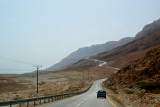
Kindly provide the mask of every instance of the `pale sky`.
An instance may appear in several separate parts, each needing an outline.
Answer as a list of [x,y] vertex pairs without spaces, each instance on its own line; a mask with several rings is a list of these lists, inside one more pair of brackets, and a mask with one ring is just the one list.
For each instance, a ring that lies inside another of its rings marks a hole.
[[[70,54],[71,53],[81,47],[104,43],[108,41],[118,40],[124,37],[128,36],[132,37],[143,28],[143,26],[152,22],[160,18],[160,0],[0,0],[0,68],[7,69],[15,69],[34,70],[32,64],[22,63],[19,61],[23,61],[35,64],[42,64],[44,69],[51,66]],[[4,73],[1,70],[0,73]]]

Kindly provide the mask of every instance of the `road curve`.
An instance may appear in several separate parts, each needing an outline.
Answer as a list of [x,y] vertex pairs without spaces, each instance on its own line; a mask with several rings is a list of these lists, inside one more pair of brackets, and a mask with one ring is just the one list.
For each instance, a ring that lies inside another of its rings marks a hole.
[[106,79],[100,79],[102,80],[98,80],[94,82],[90,89],[90,90],[83,94],[72,97],[57,101],[53,103],[48,104],[39,106],[40,107],[122,107],[119,104],[114,101],[109,97],[108,98],[108,95],[106,99],[102,98],[98,98],[97,100],[96,92],[101,89],[101,83]]
[[[107,64],[107,62],[106,61],[102,61],[97,59],[93,59],[87,58],[90,60],[92,60],[96,62],[100,62],[98,66],[101,67]],[[113,67],[109,67],[107,66],[106,68],[117,70],[120,70],[120,68]]]

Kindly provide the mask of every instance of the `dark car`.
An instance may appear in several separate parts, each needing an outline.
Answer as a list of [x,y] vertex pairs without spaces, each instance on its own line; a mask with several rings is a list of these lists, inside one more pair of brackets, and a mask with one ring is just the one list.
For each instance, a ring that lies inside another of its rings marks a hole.
[[97,93],[97,98],[102,97],[106,98],[106,91],[104,90],[99,90]]

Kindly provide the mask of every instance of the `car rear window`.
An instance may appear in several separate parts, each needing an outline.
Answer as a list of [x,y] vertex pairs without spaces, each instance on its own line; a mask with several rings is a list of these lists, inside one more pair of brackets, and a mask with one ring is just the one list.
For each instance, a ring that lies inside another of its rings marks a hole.
[[99,91],[97,92],[99,93],[106,93],[106,91],[101,90]]

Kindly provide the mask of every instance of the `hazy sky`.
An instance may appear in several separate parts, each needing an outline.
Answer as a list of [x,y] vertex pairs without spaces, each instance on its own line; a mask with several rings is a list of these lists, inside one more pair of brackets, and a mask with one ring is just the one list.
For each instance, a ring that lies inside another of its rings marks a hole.
[[129,36],[135,36],[143,27],[143,26],[156,20],[160,17],[160,0],[0,0],[0,68],[7,68],[16,69],[18,68],[27,70],[34,69],[31,64],[23,63],[13,60],[14,59],[38,64],[42,64],[45,68],[50,66],[58,62],[63,58],[67,56],[72,52],[76,50],[81,47],[104,43],[108,41],[117,40],[124,37]]

